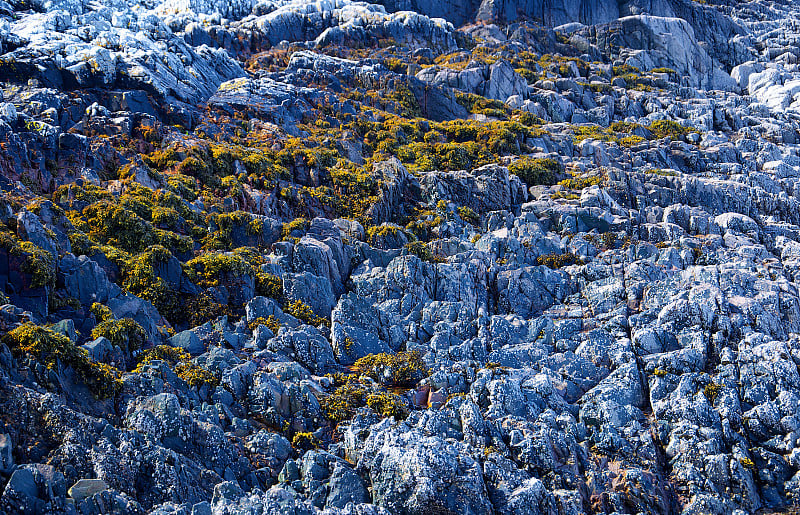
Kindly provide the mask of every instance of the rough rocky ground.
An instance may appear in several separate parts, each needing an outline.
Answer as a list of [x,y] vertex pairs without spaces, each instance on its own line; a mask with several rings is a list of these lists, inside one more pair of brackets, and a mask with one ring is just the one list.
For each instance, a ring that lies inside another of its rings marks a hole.
[[586,0],[385,0],[377,4],[340,0],[109,0],[0,0],[0,513],[137,514],[567,514],[588,513],[729,514],[795,512],[800,504],[800,49],[800,5],[792,1]]

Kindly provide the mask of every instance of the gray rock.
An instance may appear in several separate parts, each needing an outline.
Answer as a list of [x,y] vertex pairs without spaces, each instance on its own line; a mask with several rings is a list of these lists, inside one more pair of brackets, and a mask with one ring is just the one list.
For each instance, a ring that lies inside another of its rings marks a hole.
[[468,172],[464,171],[450,172],[431,172],[423,176],[421,184],[424,199],[433,205],[439,200],[448,200],[458,205],[469,207],[478,213],[501,210],[511,210],[516,205],[523,203],[527,198],[527,193],[526,189],[517,176],[509,174],[507,168],[496,165],[488,165]]
[[106,273],[100,265],[86,256],[76,257],[68,253],[61,260],[59,266],[59,280],[63,282],[65,288],[69,295],[79,300],[82,305],[90,305],[95,302],[106,304],[111,299],[120,295],[121,289],[109,280]]
[[544,266],[533,267],[529,266],[516,269],[500,271],[497,276],[498,306],[502,313],[513,313],[526,318],[539,314],[550,307],[555,303],[560,302],[573,291],[573,286],[563,272],[552,270]]
[[76,331],[74,321],[71,319],[64,319],[52,325],[52,330],[67,337],[75,344],[78,340],[78,334]]
[[429,67],[419,72],[416,77],[424,82],[441,86],[445,86],[505,102],[509,97],[516,96],[523,99],[528,97],[528,83],[511,66],[508,62],[501,60],[489,65],[478,65],[457,71],[449,68]]
[[14,466],[14,462],[12,453],[13,445],[10,436],[7,434],[0,434],[0,471],[4,474],[10,473]]
[[349,503],[360,504],[368,501],[368,493],[363,481],[359,475],[351,469],[337,462],[332,471],[330,480],[328,486],[328,494],[325,505],[326,508],[344,508]]
[[21,468],[13,472],[10,478],[4,489],[0,504],[5,504],[8,509],[12,507],[22,513],[35,513],[41,502],[37,503],[38,489],[32,472],[27,468]]
[[301,273],[288,273],[283,276],[284,295],[290,303],[299,300],[310,306],[313,311],[317,316],[328,317],[336,303],[336,299],[329,279],[325,277],[321,277],[308,272]]
[[380,180],[379,200],[367,210],[367,214],[377,224],[392,220],[396,213],[402,213],[401,207],[408,199],[417,196],[419,191],[419,181],[409,173],[395,156],[386,161],[373,164],[373,172]]
[[619,3],[605,0],[594,2],[586,0],[571,0],[554,5],[542,0],[483,0],[476,15],[477,19],[485,21],[510,22],[517,20],[523,12],[527,17],[538,20],[549,26],[557,26],[572,22],[579,22],[586,25],[592,25],[609,22],[619,17]]
[[403,332],[394,318],[389,314],[365,300],[351,293],[342,296],[331,314],[331,342],[339,362],[343,364],[351,364],[357,359],[366,355],[394,351],[398,350],[403,340]]
[[277,336],[267,343],[267,349],[274,352],[279,352],[300,363],[316,374],[321,375],[331,371],[337,364],[330,343],[317,329],[310,326],[302,326],[295,330],[283,328],[279,331]]
[[47,251],[52,255],[54,260],[58,259],[59,251],[58,242],[51,236],[49,232],[44,226],[38,216],[24,209],[17,214],[17,233],[21,240],[29,241],[38,247]]
[[179,347],[183,349],[193,356],[199,355],[206,351],[205,346],[194,331],[190,330],[185,330],[169,338],[168,343],[174,347]]
[[133,295],[129,294],[122,294],[109,299],[107,305],[117,318],[132,318],[142,326],[147,334],[148,338],[151,342],[162,342],[162,334],[158,327],[163,327],[168,324],[151,303]]
[[365,445],[364,452],[358,466],[370,475],[373,502],[393,513],[420,514],[439,510],[469,514],[485,513],[491,510],[480,466],[474,459],[461,452],[462,448],[460,442],[450,443],[438,437],[428,437],[416,430],[392,429],[386,423],[374,428]]
[[87,350],[89,358],[97,362],[109,363],[113,362],[121,365],[124,361],[121,350],[113,345],[106,337],[100,337],[81,346]]
[[695,31],[688,21],[679,18],[639,15],[623,17],[597,32],[597,43],[600,48],[611,51],[611,46],[623,47],[635,50],[626,60],[628,64],[644,70],[662,67],[672,68],[692,86],[708,89],[732,90],[736,85],[735,81],[716,64],[695,38]]
[[68,491],[69,496],[73,498],[76,501],[80,501],[86,498],[108,489],[109,487],[106,482],[100,479],[81,479],[74,484]]

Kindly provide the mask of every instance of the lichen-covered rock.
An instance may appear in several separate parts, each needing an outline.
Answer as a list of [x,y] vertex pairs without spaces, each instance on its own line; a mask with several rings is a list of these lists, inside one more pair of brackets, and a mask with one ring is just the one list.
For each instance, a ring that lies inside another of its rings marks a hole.
[[493,165],[489,165],[468,172],[464,171],[452,172],[432,172],[424,176],[421,181],[423,198],[432,203],[442,200],[448,200],[460,205],[468,207],[479,213],[501,210],[506,210],[515,205],[519,205],[527,199],[527,192],[518,177],[509,174],[507,169],[501,166]]
[[0,513],[207,515],[269,513],[376,515],[392,513],[785,513],[800,503],[800,371],[800,208],[798,4],[790,2],[459,0],[315,0],[13,1],[0,8]]
[[359,467],[368,473],[373,487],[372,496],[375,504],[395,513],[419,514],[434,511],[446,511],[466,513],[485,513],[491,509],[480,466],[476,460],[459,452],[459,444],[450,444],[438,437],[427,437],[413,430],[393,429],[384,424],[382,428],[374,428],[366,443]]

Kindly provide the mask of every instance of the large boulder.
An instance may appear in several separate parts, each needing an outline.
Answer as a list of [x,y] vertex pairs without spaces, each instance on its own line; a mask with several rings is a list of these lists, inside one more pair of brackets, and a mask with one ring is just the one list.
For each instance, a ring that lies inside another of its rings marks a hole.
[[367,209],[367,215],[377,224],[391,220],[399,213],[404,212],[403,205],[407,201],[412,200],[419,195],[419,181],[412,175],[408,171],[395,156],[385,161],[378,162],[373,165],[373,172],[380,182],[378,201]]
[[427,436],[419,430],[403,427],[391,428],[388,419],[372,430],[357,468],[364,470],[369,475],[372,485],[372,499],[375,504],[399,515],[421,515],[431,513],[459,513],[470,515],[492,512],[479,462],[470,456],[464,443],[446,440],[438,436]]
[[476,15],[477,20],[509,23],[523,17],[533,19],[547,26],[558,26],[572,22],[576,22],[588,25],[606,23],[619,17],[619,2],[612,0],[569,0],[558,2],[554,2],[550,0],[483,0]]
[[331,332],[333,348],[340,363],[345,364],[351,364],[357,359],[366,355],[395,351],[399,350],[404,336],[402,328],[393,316],[368,301],[352,293],[341,296],[331,315],[332,327]]
[[442,18],[447,20],[458,26],[471,22],[474,19],[477,8],[481,5],[481,0],[445,0],[441,1],[419,0],[378,0],[374,3],[382,4],[390,11],[414,11],[431,17]]
[[159,11],[166,13],[191,11],[197,14],[212,15],[217,14],[229,19],[238,19],[250,14],[258,2],[255,0],[235,0],[231,1],[207,0],[165,0],[158,8]]
[[629,49],[622,55],[627,63],[643,70],[659,68],[671,68],[691,86],[706,89],[734,90],[737,86],[736,82],[715,62],[702,45],[698,44],[692,24],[681,18],[643,15],[634,15],[625,17],[595,29],[597,47],[612,55],[617,55],[621,49]]
[[466,92],[505,102],[509,97],[516,96],[525,99],[528,95],[528,85],[526,80],[516,72],[512,66],[505,60],[500,60],[494,63],[486,65],[477,63],[463,70],[455,70],[444,67],[429,67],[419,72],[416,77],[424,82],[441,86],[445,86]]
[[527,190],[518,177],[509,173],[507,168],[496,164],[481,167],[471,171],[431,172],[423,176],[421,182],[423,199],[434,205],[440,200],[450,201],[460,206],[466,206],[478,213],[502,210],[511,210],[527,200]]
[[109,280],[105,272],[98,263],[83,255],[76,257],[68,253],[60,262],[58,278],[68,294],[79,301],[83,305],[90,305],[95,302],[105,304],[112,298],[119,296],[121,292],[120,288]]
[[498,296],[498,308],[501,313],[514,313],[526,319],[540,314],[555,303],[560,302],[569,294],[573,292],[574,286],[567,275],[562,272],[542,266],[529,266],[501,271],[497,274],[496,285]]
[[307,272],[301,273],[288,273],[283,275],[284,294],[289,301],[301,301],[310,306],[316,316],[328,317],[336,302],[336,298],[330,281],[327,277],[323,277]]
[[328,341],[316,328],[309,326],[302,326],[294,331],[283,327],[279,332],[277,336],[267,343],[267,350],[280,353],[303,365],[317,375],[321,375],[333,371],[337,366],[331,345]]
[[[147,90],[161,97],[176,100],[176,106],[163,105],[166,111],[184,110],[209,98],[221,82],[245,74],[241,66],[224,51],[204,46],[193,48],[167,27],[162,19],[151,11],[143,10],[134,13],[128,6],[118,5],[118,26],[111,29],[112,9],[85,8],[72,2],[60,2],[49,7],[49,11],[21,17],[13,23],[12,30],[19,38],[19,43],[4,55],[4,59],[19,62],[14,80],[33,78],[51,87],[95,87],[100,86]],[[75,30],[79,27],[85,28],[80,37]]]

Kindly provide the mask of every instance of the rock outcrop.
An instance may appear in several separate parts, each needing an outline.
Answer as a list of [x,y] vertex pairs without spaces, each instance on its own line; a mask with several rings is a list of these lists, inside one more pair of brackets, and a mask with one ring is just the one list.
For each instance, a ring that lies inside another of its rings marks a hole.
[[344,515],[657,513],[689,514],[794,513],[800,505],[800,151],[800,7],[790,2],[447,0],[106,1],[40,0],[0,2],[0,514],[183,515],[278,513]]

